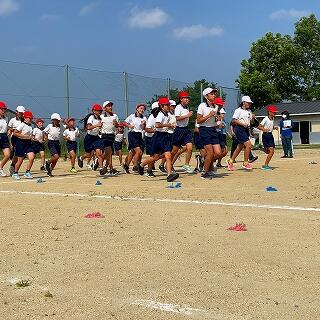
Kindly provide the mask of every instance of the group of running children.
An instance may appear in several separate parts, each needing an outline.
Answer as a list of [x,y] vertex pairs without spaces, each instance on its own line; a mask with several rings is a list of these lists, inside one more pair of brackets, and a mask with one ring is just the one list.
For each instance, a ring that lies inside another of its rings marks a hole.
[[[151,114],[147,119],[144,114],[147,108],[146,104],[138,104],[134,113],[128,116],[124,122],[119,122],[118,116],[113,111],[113,103],[107,100],[101,105],[95,103],[92,107],[92,113],[84,119],[86,134],[84,140],[84,154],[77,156],[77,140],[80,135],[80,131],[75,125],[75,118],[69,118],[63,121],[58,113],[52,113],[51,118],[51,123],[44,128],[44,122],[41,118],[34,121],[36,127],[32,128],[33,114],[22,106],[16,107],[16,116],[7,123],[5,113],[7,108],[6,103],[0,101],[0,148],[3,152],[3,157],[0,163],[0,176],[5,177],[4,165],[11,159],[9,171],[11,176],[16,180],[20,179],[19,170],[25,158],[28,158],[24,175],[27,178],[32,178],[31,170],[36,154],[40,153],[41,169],[51,177],[61,153],[60,140],[62,136],[65,141],[71,164],[71,173],[76,173],[75,162],[82,169],[85,161],[88,167],[93,160],[92,168],[99,171],[100,175],[116,175],[120,173],[113,167],[112,160],[113,154],[118,154],[121,166],[128,174],[132,163],[134,172],[143,175],[146,166],[146,176],[154,178],[155,163],[160,160],[159,171],[166,173],[168,183],[176,180],[179,176],[173,166],[181,154],[185,152],[185,162],[181,169],[188,173],[201,173],[201,179],[212,179],[217,167],[222,167],[221,161],[227,154],[227,132],[224,117],[225,113],[224,102],[215,88],[205,88],[203,92],[203,101],[198,107],[194,132],[189,129],[189,121],[193,114],[189,109],[190,97],[189,92],[183,91],[178,94],[179,103],[162,96],[151,107]],[[228,170],[234,170],[234,163],[241,150],[244,149],[244,160],[242,166],[245,170],[252,170],[252,164],[249,160],[249,155],[251,151],[250,128],[255,118],[250,109],[252,102],[249,96],[243,96],[240,106],[234,111],[231,123],[233,139],[238,144],[227,164]],[[263,170],[271,170],[269,163],[274,153],[275,144],[272,131],[278,128],[274,126],[274,118],[277,111],[276,106],[269,106],[267,115],[256,127],[263,132],[262,139],[265,151],[267,155]],[[192,155],[193,143],[198,151],[196,168],[193,170],[190,165]],[[129,152],[124,161],[122,161],[122,143],[126,141]],[[52,156],[45,162],[45,141]],[[142,161],[144,149],[148,157]],[[127,142],[125,136],[125,128],[128,128]]]

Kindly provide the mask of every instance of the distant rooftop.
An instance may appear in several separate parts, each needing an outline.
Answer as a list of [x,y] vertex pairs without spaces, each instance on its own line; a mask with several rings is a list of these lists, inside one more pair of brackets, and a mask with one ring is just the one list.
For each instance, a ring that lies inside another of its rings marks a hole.
[[[275,103],[271,105],[276,105],[278,109],[278,114],[286,110],[290,113],[290,115],[311,114],[320,114],[320,100],[317,100],[313,101],[294,102],[282,103]],[[260,116],[265,116],[267,113],[266,108],[267,110],[267,107],[263,107],[263,108],[255,112],[255,115],[259,117]]]

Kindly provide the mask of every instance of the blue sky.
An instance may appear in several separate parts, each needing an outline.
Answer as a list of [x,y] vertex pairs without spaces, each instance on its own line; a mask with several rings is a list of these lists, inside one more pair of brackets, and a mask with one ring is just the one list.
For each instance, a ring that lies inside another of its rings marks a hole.
[[252,0],[235,1],[227,0],[222,1],[206,0],[161,0],[132,1],[88,0],[0,0],[0,24],[1,50],[0,59],[9,60],[26,61],[36,63],[70,65],[114,71],[126,71],[131,73],[164,78],[169,77],[173,79],[190,82],[204,78],[226,86],[235,86],[234,82],[239,72],[241,59],[248,57],[250,44],[268,32],[292,33],[294,22],[304,15],[311,13],[319,14],[319,1],[273,0],[266,1]]

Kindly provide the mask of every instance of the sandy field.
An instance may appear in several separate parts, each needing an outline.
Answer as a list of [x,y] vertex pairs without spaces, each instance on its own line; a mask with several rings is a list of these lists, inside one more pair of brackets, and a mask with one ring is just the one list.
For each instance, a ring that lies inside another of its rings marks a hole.
[[[87,320],[100,319],[128,320],[179,319],[320,319],[320,283],[320,149],[296,150],[295,159],[281,159],[278,150],[271,164],[275,170],[266,172],[259,169],[265,156],[261,152],[252,173],[243,171],[238,162],[236,172],[219,169],[217,177],[206,182],[197,175],[181,174],[182,188],[169,189],[164,176],[157,172],[157,177],[153,179],[132,174],[101,178],[95,172],[82,169],[74,175],[68,173],[70,163],[60,160],[53,178],[45,177],[45,183],[37,183],[39,162],[34,165],[36,179],[15,181],[10,178],[0,178],[1,213],[0,218],[0,320],[27,319]],[[247,225],[247,232],[230,231],[226,228],[241,222]],[[87,219],[83,215],[98,211],[105,216],[100,219]],[[266,192],[268,186],[274,186],[278,192]],[[98,179],[103,185],[95,186]]]

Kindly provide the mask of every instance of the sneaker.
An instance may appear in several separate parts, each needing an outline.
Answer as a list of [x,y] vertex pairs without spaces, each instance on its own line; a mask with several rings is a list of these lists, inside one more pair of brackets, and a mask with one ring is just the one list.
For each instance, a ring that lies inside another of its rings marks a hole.
[[216,174],[216,172],[214,171],[208,171],[207,173],[210,177],[214,177]]
[[250,163],[252,163],[258,159],[258,156],[255,156],[247,161]]
[[158,167],[161,172],[166,173],[166,170],[163,164],[160,164],[159,167]]
[[9,168],[9,173],[11,177],[14,173],[15,168],[14,165],[11,164]]
[[193,173],[193,171],[190,165],[183,165],[182,167],[182,171],[183,170],[188,173]]
[[78,155],[77,159],[78,165],[80,168],[83,168],[83,160],[80,155],[79,157]]
[[71,168],[70,171],[72,173],[77,173],[77,170],[75,168]]
[[13,173],[12,175],[12,179],[13,178],[16,180],[20,180],[20,177],[18,173]]
[[47,160],[45,164],[45,168],[47,172],[48,177],[49,176],[52,176],[51,167],[49,162]]
[[209,172],[206,172],[201,175],[201,179],[207,180],[211,180],[212,178],[212,177]]
[[0,176],[2,177],[6,177],[7,175],[2,168],[1,170],[0,168]]
[[92,164],[86,164],[86,166],[85,166],[87,170],[94,170],[93,166],[93,162]]
[[242,168],[244,168],[246,170],[252,170],[253,168],[252,164],[250,163],[244,163],[242,164]]
[[28,171],[24,173],[24,177],[29,178],[27,179],[32,179],[33,178],[32,174]]
[[179,178],[179,174],[177,173],[172,173],[168,175],[167,178],[167,182],[171,182]]
[[99,166],[99,163],[98,158],[96,158],[93,163],[93,170],[96,171]]
[[101,176],[105,175],[108,171],[108,169],[106,166],[102,168],[99,170],[99,172]]
[[264,165],[260,168],[263,170],[268,171],[273,169],[271,167],[267,165]]
[[146,174],[147,177],[154,178],[155,176],[152,170],[148,170]]
[[139,167],[135,167],[134,165],[133,169],[133,173],[134,172],[138,173],[139,171]]
[[282,158],[288,158],[288,155],[284,155],[282,156],[280,157]]
[[201,173],[200,169],[196,168],[195,168],[193,172],[195,174],[199,173],[200,171]]
[[137,169],[137,170],[140,176],[141,174],[141,177],[144,173],[144,166],[143,168],[140,164]]
[[123,168],[127,174],[130,174],[129,167],[126,163],[123,163]]
[[233,171],[234,169],[234,167],[233,162],[232,162],[229,160],[226,161],[227,167],[227,168],[229,171]]
[[44,166],[42,166],[41,165],[40,170],[45,172],[46,170]]
[[121,173],[117,170],[113,168],[113,169],[110,170],[109,174],[112,176],[116,176],[120,174]]
[[287,158],[293,158],[293,155],[291,155]]

